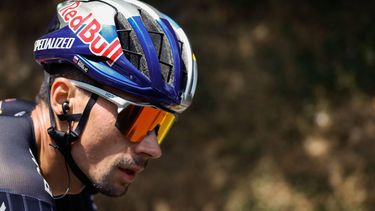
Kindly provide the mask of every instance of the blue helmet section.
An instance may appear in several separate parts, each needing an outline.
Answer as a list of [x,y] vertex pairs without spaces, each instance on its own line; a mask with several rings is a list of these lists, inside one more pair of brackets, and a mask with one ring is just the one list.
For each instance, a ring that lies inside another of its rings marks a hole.
[[[42,64],[61,63],[71,63],[99,83],[110,86],[116,89],[135,96],[149,103],[159,107],[181,112],[189,106],[191,99],[186,100],[187,93],[194,96],[196,80],[196,69],[195,60],[186,36],[177,24],[169,18],[148,5],[138,1],[130,0],[109,0],[105,1],[69,1],[59,4],[57,10],[58,25],[55,30],[43,36],[35,42],[34,53],[36,61]],[[133,35],[128,37],[140,48],[140,52],[131,52],[145,61],[142,67],[146,67],[147,73],[129,59],[127,48],[132,46],[127,40],[120,40],[118,27],[115,18],[118,13],[122,13],[131,29],[123,31]],[[145,22],[152,22],[162,31],[160,36],[162,41],[168,43],[155,47],[155,39],[151,36],[150,27],[144,22],[146,16],[154,19]],[[168,77],[163,76],[161,65],[166,62],[161,59],[161,47],[170,49],[163,49],[169,52],[167,60],[172,62]],[[139,12],[151,11],[151,15],[143,16]],[[195,80],[193,90],[191,86],[191,80]],[[169,81],[169,77],[173,78]]]

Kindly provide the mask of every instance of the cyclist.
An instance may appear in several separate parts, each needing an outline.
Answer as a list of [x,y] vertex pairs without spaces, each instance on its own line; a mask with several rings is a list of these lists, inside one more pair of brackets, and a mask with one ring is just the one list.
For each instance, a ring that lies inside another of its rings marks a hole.
[[[4,101],[0,103],[0,162],[0,210],[47,210],[62,209],[89,210],[95,207],[81,204],[88,201],[91,193],[99,192],[111,196],[120,196],[126,193],[128,187],[144,169],[148,161],[159,158],[162,154],[160,146],[178,114],[188,108],[194,95],[197,79],[196,61],[185,33],[172,19],[145,3],[135,0],[81,0],[58,3],[56,16],[50,26],[48,32],[35,42],[34,53],[36,61],[43,66],[45,75],[35,104],[17,100]],[[72,203],[66,204],[68,197],[75,198],[80,205]]]

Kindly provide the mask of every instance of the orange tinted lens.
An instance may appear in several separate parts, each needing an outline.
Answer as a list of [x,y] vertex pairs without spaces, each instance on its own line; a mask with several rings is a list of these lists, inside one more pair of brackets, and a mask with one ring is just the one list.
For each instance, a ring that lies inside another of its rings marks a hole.
[[128,138],[133,142],[137,142],[142,140],[146,136],[148,132],[154,130],[158,125],[158,144],[162,141],[172,125],[175,118],[173,114],[155,108],[149,107],[145,107],[130,105],[124,109],[118,116],[116,124],[117,128]]
[[158,138],[158,143],[161,144],[161,143],[169,131],[173,124],[175,120],[175,116],[174,115],[170,113],[164,112],[164,115],[160,115],[160,120],[158,133],[157,140]]

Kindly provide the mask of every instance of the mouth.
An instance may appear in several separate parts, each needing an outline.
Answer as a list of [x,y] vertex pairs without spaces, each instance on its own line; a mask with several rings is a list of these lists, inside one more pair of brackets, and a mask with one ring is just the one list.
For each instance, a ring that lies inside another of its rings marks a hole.
[[126,168],[120,167],[118,168],[122,174],[122,178],[128,183],[130,183],[134,182],[135,179],[137,174],[141,171],[139,168]]

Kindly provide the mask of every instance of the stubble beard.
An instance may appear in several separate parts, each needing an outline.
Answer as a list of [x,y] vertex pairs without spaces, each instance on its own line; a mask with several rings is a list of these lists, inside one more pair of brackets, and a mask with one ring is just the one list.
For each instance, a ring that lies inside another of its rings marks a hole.
[[100,182],[96,183],[93,184],[96,189],[101,193],[107,196],[114,197],[118,197],[122,196],[126,194],[130,185],[131,184],[124,184],[124,189],[122,190],[118,190],[115,188],[111,186],[112,185],[105,181],[104,182]]
[[144,168],[146,167],[148,162],[146,160],[140,159],[131,160],[129,159],[117,159],[112,165],[98,180],[99,181],[94,181],[93,185],[99,192],[105,195],[112,197],[119,197],[125,195],[129,189],[130,183],[123,183],[121,189],[115,187],[114,183],[115,182],[111,180],[112,176],[117,169],[121,166],[122,168],[126,167],[129,168],[134,165],[136,165],[140,166]]

